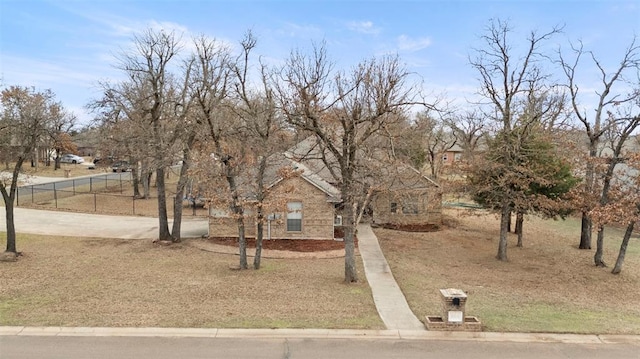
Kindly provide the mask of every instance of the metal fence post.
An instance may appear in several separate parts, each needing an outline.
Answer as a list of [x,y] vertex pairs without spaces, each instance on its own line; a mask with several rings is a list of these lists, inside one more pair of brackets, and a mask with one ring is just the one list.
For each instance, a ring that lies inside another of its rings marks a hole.
[[31,204],[35,203],[34,202],[34,187],[32,184],[31,189],[31,197],[32,201]]
[[76,194],[75,179],[72,180],[73,196],[77,195]]
[[97,212],[97,195],[98,194],[94,193],[94,212]]
[[93,177],[90,177],[90,192],[93,192],[92,187],[92,181]]
[[135,215],[135,196],[132,196],[132,203],[133,215]]
[[54,198],[55,206],[56,210],[58,208],[57,201],[57,195],[56,184],[54,181],[53,185],[54,193]]

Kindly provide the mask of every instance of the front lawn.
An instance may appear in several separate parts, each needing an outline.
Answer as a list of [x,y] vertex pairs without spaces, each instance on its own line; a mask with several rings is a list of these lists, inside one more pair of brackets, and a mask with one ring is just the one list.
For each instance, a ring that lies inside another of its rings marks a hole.
[[[240,271],[229,269],[239,261],[236,256],[206,252],[189,245],[189,241],[167,247],[156,245],[147,240],[98,239],[19,235],[18,248],[25,253],[16,263],[0,263],[0,326],[14,325],[27,326],[96,326],[258,328],[331,328],[384,329],[378,316],[359,260],[358,265],[363,280],[357,285],[344,285],[344,259],[263,259],[263,269]],[[4,243],[4,233],[0,233],[0,243]]]
[[[411,233],[380,229],[375,230],[393,273],[415,314],[422,320],[428,315],[442,315],[439,288],[460,288],[468,294],[467,315],[476,316],[481,320],[485,331],[583,333],[627,333],[640,334],[640,245],[637,234],[631,241],[622,273],[618,275],[610,274],[611,268],[596,268],[593,264],[593,250],[578,250],[579,232],[579,220],[556,221],[531,218],[524,222],[524,248],[517,248],[515,234],[509,235],[508,262],[497,262],[498,219],[492,215],[464,216],[465,210],[445,210],[446,226],[442,231],[427,233]],[[605,260],[610,266],[614,264],[622,236],[622,230],[607,229]]]

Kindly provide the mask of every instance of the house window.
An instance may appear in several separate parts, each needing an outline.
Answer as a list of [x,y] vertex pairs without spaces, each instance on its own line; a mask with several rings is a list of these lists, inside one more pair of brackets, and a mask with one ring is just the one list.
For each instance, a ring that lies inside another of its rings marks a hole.
[[391,202],[390,205],[390,212],[393,213],[397,213],[398,206],[396,202]]
[[334,226],[342,226],[342,216],[340,215],[336,215],[334,219]]
[[460,153],[455,153],[454,157],[454,161],[457,162],[461,161],[462,157],[462,154]]
[[288,212],[287,215],[287,231],[294,232],[298,232],[302,231],[302,202],[289,202],[287,205]]

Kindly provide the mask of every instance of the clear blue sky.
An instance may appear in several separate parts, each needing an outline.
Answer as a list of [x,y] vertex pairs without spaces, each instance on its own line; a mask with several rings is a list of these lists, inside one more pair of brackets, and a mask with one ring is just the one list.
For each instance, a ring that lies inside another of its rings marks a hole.
[[555,25],[564,25],[564,32],[554,38],[550,46],[568,46],[568,41],[583,40],[586,49],[595,51],[606,66],[615,66],[634,35],[640,36],[640,0],[580,1],[574,0],[504,1],[360,0],[333,1],[309,0],[286,1],[158,0],[88,0],[82,1],[0,0],[0,76],[2,85],[20,85],[53,90],[66,107],[75,112],[85,124],[91,117],[83,108],[91,99],[99,96],[97,81],[117,79],[120,75],[113,67],[118,50],[130,43],[133,34],[148,27],[171,29],[184,33],[185,40],[192,35],[204,34],[235,45],[250,28],[259,39],[257,52],[274,62],[284,59],[292,48],[309,48],[313,41],[326,41],[329,54],[338,66],[347,67],[372,56],[388,53],[398,53],[409,69],[423,77],[425,91],[445,92],[449,98],[461,99],[473,93],[478,86],[475,73],[468,64],[468,57],[480,44],[479,37],[491,18],[507,19],[515,29],[514,39],[525,39],[530,30],[546,31]]

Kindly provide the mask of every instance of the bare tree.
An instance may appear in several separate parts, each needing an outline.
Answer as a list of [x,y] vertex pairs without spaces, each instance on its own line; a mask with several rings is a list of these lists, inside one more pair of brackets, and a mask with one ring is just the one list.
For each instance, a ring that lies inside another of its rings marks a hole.
[[[602,162],[605,164],[603,173],[599,173],[598,169],[594,167],[594,174],[601,174],[601,184],[599,196],[599,206],[604,207],[610,203],[610,192],[614,180],[615,182],[616,169],[620,164],[625,162],[628,155],[626,150],[626,146],[627,141],[640,125],[640,111],[636,108],[633,115],[633,104],[628,104],[625,108],[624,115],[618,110],[616,114],[610,112],[609,117],[616,117],[613,121],[618,125],[608,128],[603,137],[608,142],[606,146],[608,150]],[[606,267],[604,260],[604,225],[600,224],[598,227],[596,247],[596,251],[594,257],[594,262],[596,266]]]
[[[500,20],[492,20],[486,30],[486,34],[482,36],[484,46],[475,50],[476,58],[470,58],[470,64],[477,70],[480,77],[480,95],[487,99],[488,110],[485,116],[496,121],[499,125],[497,140],[506,141],[502,144],[494,144],[505,149],[496,151],[496,156],[492,156],[493,160],[499,160],[505,164],[519,161],[519,147],[523,138],[519,135],[529,133],[528,126],[537,122],[535,117],[523,116],[527,97],[536,92],[542,87],[548,76],[543,73],[538,63],[546,58],[541,51],[542,44],[558,32],[559,28],[553,28],[548,32],[541,34],[531,32],[526,41],[526,46],[519,57],[509,37],[513,31],[509,24]],[[499,260],[507,261],[507,241],[508,225],[513,209],[513,194],[509,187],[505,187],[504,192],[495,198],[501,202],[497,205],[501,217],[500,228],[500,237],[497,256]],[[513,176],[507,176],[494,183],[500,185],[505,185],[504,180]],[[517,132],[513,132],[516,125],[521,127]],[[503,157],[511,154],[514,157]],[[505,172],[510,168],[504,167]]]
[[54,168],[55,170],[60,169],[60,161],[61,157],[64,152],[74,152],[78,149],[71,139],[70,132],[76,126],[77,118],[72,114],[64,110],[61,105],[53,106],[52,108],[51,120],[47,130],[49,141],[51,143],[51,147],[55,153]]
[[[608,202],[605,203],[601,202],[589,212],[590,217],[599,228],[604,228],[605,225],[616,224],[626,226],[615,265],[611,272],[618,275],[622,270],[627,248],[636,223],[640,220],[640,175],[640,154],[633,152],[625,154],[624,161],[618,167],[608,185],[609,189],[607,195]],[[601,163],[606,167],[610,167],[610,160],[609,163]],[[599,166],[595,165],[597,172]]]
[[[144,120],[144,111],[139,104],[147,95],[138,93],[125,84],[114,84],[103,83],[104,94],[102,98],[91,103],[86,107],[97,113],[94,121],[100,134],[99,150],[102,154],[100,165],[107,164],[116,159],[122,160],[127,159],[132,165],[132,174],[134,197],[140,199],[150,199],[150,180],[152,173],[150,169],[150,154],[148,150],[151,143],[151,134]],[[144,189],[143,194],[140,193],[140,186],[141,182]],[[142,165],[140,169],[138,165],[139,161]]]
[[0,120],[0,131],[8,142],[0,148],[4,157],[16,162],[10,176],[0,175],[0,190],[5,204],[7,241],[6,252],[13,254],[14,258],[18,255],[16,247],[16,234],[14,220],[14,204],[18,187],[18,177],[21,172],[24,161],[31,157],[46,136],[51,120],[62,107],[54,101],[54,95],[51,91],[37,92],[31,88],[11,86],[3,90],[1,94],[2,116]]
[[426,150],[427,160],[430,170],[430,176],[433,180],[437,180],[440,176],[444,163],[443,158],[444,154],[456,144],[457,140],[450,129],[446,120],[439,119],[426,112],[422,112],[417,115],[413,129],[421,135],[422,139],[421,144]]
[[327,169],[339,186],[343,203],[343,218],[345,253],[345,281],[349,283],[359,281],[356,269],[354,240],[355,228],[355,211],[358,206],[355,182],[356,172],[362,160],[359,152],[374,135],[384,129],[390,121],[398,121],[407,105],[412,103],[412,90],[407,82],[409,74],[403,67],[397,57],[384,57],[363,62],[348,73],[335,72],[329,60],[324,46],[316,47],[310,56],[294,50],[281,72],[278,90],[280,102],[288,122],[297,129],[310,134],[314,137]]
[[[640,95],[636,92],[628,96],[624,96],[624,88],[630,74],[636,73],[640,67],[640,45],[636,44],[636,37],[626,49],[618,66],[611,72],[607,71],[605,67],[597,58],[594,53],[586,51],[582,43],[577,46],[571,45],[571,58],[559,51],[559,61],[567,80],[567,85],[574,114],[582,125],[588,138],[588,149],[589,157],[593,158],[597,157],[602,137],[608,129],[616,124],[616,119],[607,115],[608,111],[618,105],[633,101]],[[583,56],[590,57],[600,76],[600,89],[595,92],[597,102],[594,107],[586,105],[586,100],[579,84],[578,71]],[[591,249],[592,222],[588,215],[589,208],[583,208],[582,213],[581,233],[579,249]],[[585,174],[585,189],[587,193],[594,192],[596,177],[592,161],[586,161]],[[588,113],[588,106],[596,111],[591,117]]]
[[[194,119],[203,126],[206,134],[206,140],[212,146],[204,146],[202,156],[213,159],[215,163],[209,165],[208,172],[200,177],[205,178],[209,176],[211,184],[217,184],[216,179],[223,178],[226,183],[227,191],[222,191],[218,188],[214,188],[215,196],[211,199],[227,203],[238,230],[238,237],[240,257],[239,262],[239,269],[248,269],[246,250],[245,217],[244,201],[238,178],[246,159],[246,146],[240,145],[243,141],[236,136],[243,126],[236,121],[237,115],[234,111],[235,102],[227,99],[228,86],[232,75],[231,70],[241,71],[231,63],[228,49],[222,49],[216,43],[205,39],[196,42],[197,54],[197,60],[194,66],[194,78],[191,91],[195,99],[194,112]],[[248,42],[249,52],[252,45]]]
[[[104,84],[105,99],[112,102],[111,108],[117,113],[124,112],[128,120],[138,121],[138,129],[146,130],[147,135],[143,137],[147,142],[139,147],[146,150],[150,160],[150,168],[156,171],[156,180],[159,226],[158,240],[175,241],[179,240],[179,233],[174,237],[169,230],[168,220],[165,175],[166,168],[177,160],[175,158],[178,129],[181,125],[179,116],[183,115],[186,110],[183,93],[186,88],[171,71],[170,67],[181,48],[180,38],[172,32],[148,30],[133,37],[133,50],[123,50],[119,58],[118,68],[126,74],[129,79],[119,84]],[[183,76],[183,83],[187,81]]]
[[478,111],[473,111],[471,112],[467,112],[448,121],[448,123],[451,128],[456,139],[456,143],[464,150],[463,159],[468,162],[472,162],[477,150],[480,140],[487,130],[487,124],[485,119]]
[[269,72],[266,66],[260,62],[258,79],[260,83],[252,87],[250,80],[250,54],[257,44],[257,39],[249,31],[241,42],[242,52],[233,69],[235,80],[234,95],[237,100],[237,106],[231,107],[243,125],[243,137],[252,143],[249,149],[256,165],[252,175],[252,186],[255,197],[255,214],[257,226],[256,237],[256,251],[253,265],[255,269],[259,269],[261,264],[262,240],[263,242],[266,204],[268,193],[267,172],[268,166],[274,166],[276,154],[281,153],[290,145],[284,127],[284,122],[280,116],[274,96],[274,91],[270,82]]

